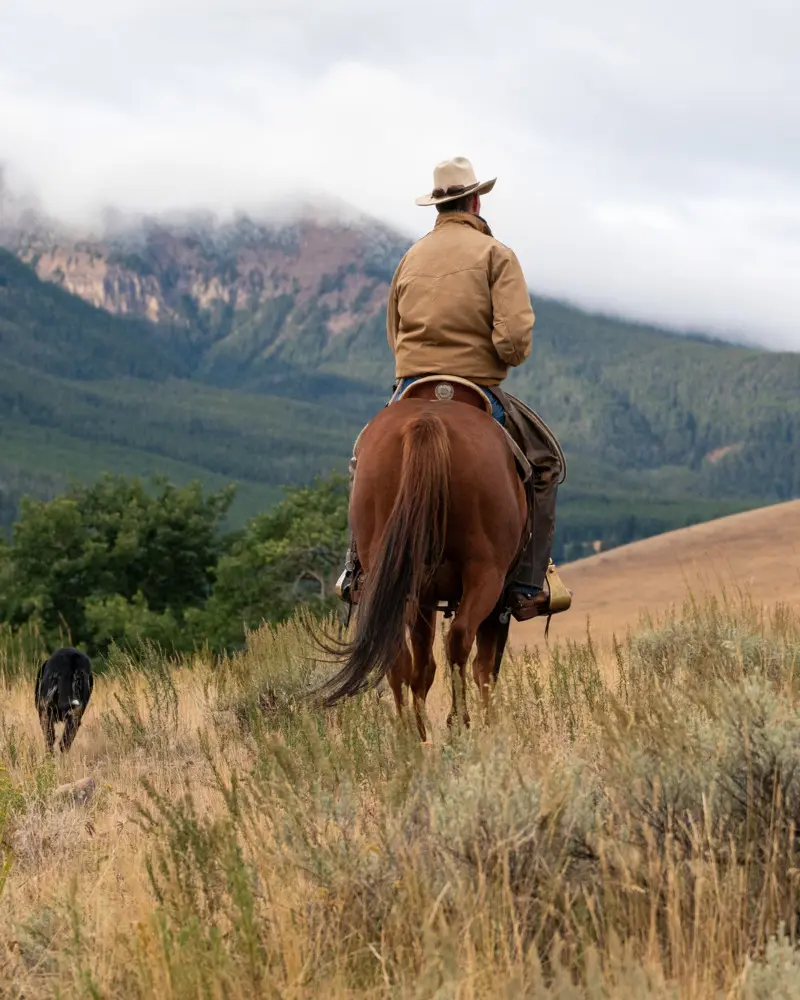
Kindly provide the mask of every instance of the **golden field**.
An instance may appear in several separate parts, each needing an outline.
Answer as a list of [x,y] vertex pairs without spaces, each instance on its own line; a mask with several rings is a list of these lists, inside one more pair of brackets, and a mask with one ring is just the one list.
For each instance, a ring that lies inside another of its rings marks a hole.
[[[629,628],[635,628],[643,615],[659,616],[679,608],[689,596],[703,600],[704,595],[743,591],[767,606],[781,602],[800,609],[800,499],[749,511],[658,535],[559,567],[563,581],[574,593],[571,609],[551,619],[550,641],[585,640],[588,622],[596,642],[609,649],[616,634],[621,640]],[[512,642],[519,646],[534,646],[543,641],[541,619],[526,623],[512,623]]]
[[[430,698],[434,745],[424,746],[394,718],[389,696],[375,691],[325,714],[309,704],[303,693],[332,669],[316,662],[302,621],[252,634],[248,651],[233,660],[168,662],[154,650],[141,650],[136,665],[117,651],[100,677],[71,755],[48,762],[33,709],[31,669],[6,650],[0,691],[0,811],[7,876],[0,894],[0,996],[22,998],[366,997],[429,998],[800,998],[800,958],[794,950],[800,885],[800,783],[799,622],[785,606],[765,611],[743,599],[732,606],[714,600],[651,624],[604,658],[589,644],[551,645],[551,659],[519,654],[505,662],[489,725],[450,733],[443,724],[449,700],[442,670]],[[54,793],[58,785],[88,776],[96,780],[95,796],[82,806]]]

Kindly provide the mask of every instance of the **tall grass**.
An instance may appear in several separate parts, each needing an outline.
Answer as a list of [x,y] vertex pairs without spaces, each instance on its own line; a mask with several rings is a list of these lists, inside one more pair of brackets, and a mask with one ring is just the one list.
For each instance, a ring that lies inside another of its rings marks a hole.
[[[643,627],[604,660],[590,642],[556,648],[549,658],[525,653],[505,663],[488,728],[449,732],[443,675],[431,694],[434,746],[420,746],[412,725],[395,721],[392,699],[378,691],[322,713],[303,697],[331,668],[316,661],[301,620],[251,634],[246,652],[220,663],[204,657],[168,662],[153,655],[145,671],[120,661],[98,679],[92,703],[70,758],[46,764],[26,681],[6,678],[0,718],[0,806],[6,817],[5,858],[13,860],[0,903],[0,995],[48,997],[151,997],[646,998],[800,998],[800,958],[796,952],[800,871],[800,707],[797,676],[800,624],[785,607],[765,613],[743,600],[733,606],[713,601]],[[92,773],[100,789],[89,806],[75,806],[54,795],[55,783]]]
[[40,665],[48,655],[45,640],[35,625],[26,625],[14,630],[0,621],[0,684],[10,684],[15,678],[33,679]]

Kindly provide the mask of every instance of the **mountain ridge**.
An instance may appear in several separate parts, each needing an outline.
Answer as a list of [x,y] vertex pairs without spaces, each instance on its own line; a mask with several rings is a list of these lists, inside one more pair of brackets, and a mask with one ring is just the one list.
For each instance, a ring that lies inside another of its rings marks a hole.
[[[121,434],[119,418],[108,421],[107,444],[170,449],[171,460],[190,452],[216,476],[220,471],[215,442],[231,432],[208,429],[204,447],[185,436],[203,424],[202,407],[212,407],[215,422],[223,419],[222,398],[237,416],[235,449],[245,449],[228,468],[247,472],[248,413],[264,407],[274,425],[256,421],[287,482],[322,469],[326,457],[317,426],[340,428],[330,446],[329,466],[344,467],[354,435],[387,400],[395,372],[385,336],[385,297],[397,261],[412,240],[373,220],[323,223],[308,217],[280,225],[241,217],[230,221],[173,224],[153,219],[138,228],[120,228],[104,241],[69,241],[40,229],[33,237],[6,238],[46,300],[53,285],[89,300],[128,336],[167,353],[158,368],[173,379],[174,409],[161,417],[160,434],[138,425],[125,401],[133,393],[156,415],[146,376],[135,388],[98,388],[98,414],[124,409],[130,426]],[[531,358],[508,376],[507,387],[535,407],[556,432],[568,453],[571,474],[561,502],[575,547],[614,543],[685,522],[796,496],[800,489],[800,405],[795,388],[800,380],[800,355],[762,350],[697,333],[686,334],[579,309],[535,294],[534,346]],[[305,465],[279,457],[282,420],[295,420],[291,440],[314,456]],[[87,424],[64,410],[63,426],[83,435]],[[15,340],[0,343],[1,358],[25,341],[26,320]],[[255,462],[259,477],[269,475],[263,462]],[[195,415],[186,422],[177,402]],[[30,393],[39,392],[29,371]]]

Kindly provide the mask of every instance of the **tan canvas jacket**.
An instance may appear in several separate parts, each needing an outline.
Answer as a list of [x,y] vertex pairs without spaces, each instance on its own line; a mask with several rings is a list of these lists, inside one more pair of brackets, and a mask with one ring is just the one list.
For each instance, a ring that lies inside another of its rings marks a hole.
[[508,367],[519,365],[530,355],[534,315],[522,269],[514,252],[495,239],[485,221],[471,214],[457,212],[438,215],[434,229],[409,249],[396,269],[390,290],[387,314],[387,337],[396,361],[396,377],[429,374],[453,374],[489,386],[499,384],[507,375]]

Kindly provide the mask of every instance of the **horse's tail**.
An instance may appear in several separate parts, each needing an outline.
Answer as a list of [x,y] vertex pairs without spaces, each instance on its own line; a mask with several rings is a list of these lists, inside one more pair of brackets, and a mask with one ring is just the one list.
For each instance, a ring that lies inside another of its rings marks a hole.
[[446,538],[450,474],[450,444],[446,428],[440,417],[430,413],[421,413],[405,427],[399,489],[381,537],[380,549],[369,571],[359,604],[354,639],[342,647],[338,654],[346,660],[341,669],[328,683],[325,704],[329,706],[377,684],[399,657],[406,642],[406,626],[415,620],[423,588],[429,584],[442,560]]

